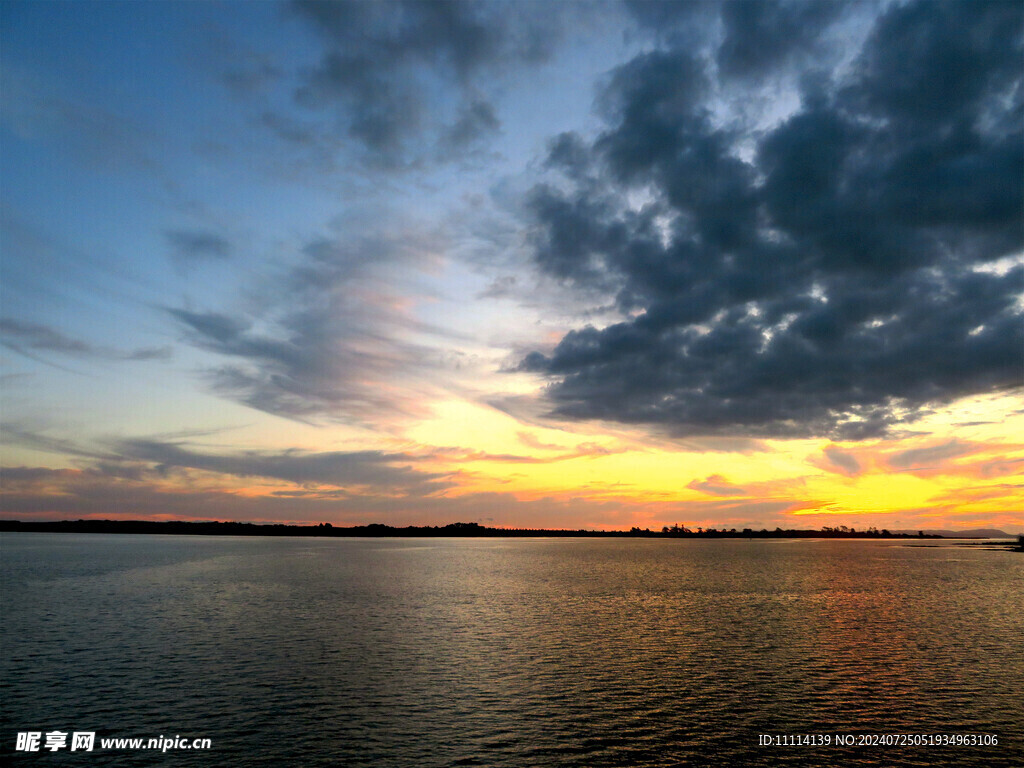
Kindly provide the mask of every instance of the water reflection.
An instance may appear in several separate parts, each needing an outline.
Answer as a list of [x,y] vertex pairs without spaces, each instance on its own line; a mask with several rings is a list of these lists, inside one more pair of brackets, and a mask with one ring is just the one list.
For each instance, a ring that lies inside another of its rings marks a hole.
[[[5,758],[16,730],[30,726],[104,729],[122,735],[193,734],[214,739],[218,765],[382,765],[599,766],[711,764],[874,764],[884,755],[857,749],[779,752],[757,746],[759,733],[996,732],[1000,748],[957,748],[957,765],[1013,765],[1024,723],[1014,680],[1024,674],[1019,645],[1024,561],[1014,553],[945,550],[851,541],[467,540],[252,540],[131,542],[95,536],[47,550],[49,539],[22,535],[4,537],[4,589]],[[937,758],[920,748],[885,751],[886,765],[918,765]],[[202,764],[195,755],[176,754],[159,764]],[[89,764],[114,765],[125,756],[96,754]]]

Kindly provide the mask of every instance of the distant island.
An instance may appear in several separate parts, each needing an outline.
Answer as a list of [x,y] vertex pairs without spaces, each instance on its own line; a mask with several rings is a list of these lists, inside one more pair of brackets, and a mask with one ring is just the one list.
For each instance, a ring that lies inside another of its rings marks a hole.
[[[666,526],[659,530],[633,528],[627,531],[491,528],[472,522],[458,522],[440,526],[416,526],[396,527],[378,523],[349,527],[334,526],[330,522],[315,525],[261,524],[244,522],[190,521],[91,520],[49,522],[0,520],[0,532],[41,532],[186,535],[356,537],[583,537],[606,538],[785,538],[876,539],[946,539],[942,534],[919,531],[915,533],[880,530],[872,527],[859,531],[847,526],[825,527],[818,529],[724,529],[699,527],[692,529],[682,525]],[[1011,536],[1000,531],[985,531],[1006,537]],[[959,537],[970,537],[971,532],[963,532]]]

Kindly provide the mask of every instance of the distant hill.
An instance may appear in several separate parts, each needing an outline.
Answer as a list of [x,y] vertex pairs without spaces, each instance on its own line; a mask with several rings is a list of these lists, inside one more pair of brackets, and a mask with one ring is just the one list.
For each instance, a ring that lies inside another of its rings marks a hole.
[[[948,538],[1014,538],[1019,534],[1013,533],[1008,533],[1004,531],[996,529],[980,529],[955,530],[943,529],[924,529],[923,532],[927,535],[937,535]],[[892,531],[895,533],[907,533],[916,534],[916,530],[907,530]]]

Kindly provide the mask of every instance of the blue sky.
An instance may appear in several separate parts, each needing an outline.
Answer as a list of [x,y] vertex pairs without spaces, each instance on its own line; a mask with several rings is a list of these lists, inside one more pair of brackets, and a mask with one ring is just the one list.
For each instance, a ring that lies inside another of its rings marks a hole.
[[[467,3],[410,3],[5,3],[0,10],[0,279],[5,516],[185,516],[403,523],[478,519],[504,525],[771,524],[873,513],[886,525],[1016,523],[1022,450],[1011,434],[1021,409],[1021,15],[1016,3]],[[883,504],[876,483],[908,470],[917,480]],[[941,478],[912,457],[941,458]]]

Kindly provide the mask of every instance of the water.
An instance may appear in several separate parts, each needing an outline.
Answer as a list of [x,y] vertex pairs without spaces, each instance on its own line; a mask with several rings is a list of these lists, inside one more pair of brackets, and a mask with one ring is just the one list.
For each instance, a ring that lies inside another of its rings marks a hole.
[[[1019,685],[1024,676],[1024,556],[1015,553],[873,541],[490,539],[315,539],[8,534],[2,535],[2,711],[0,755],[23,765],[414,766],[938,765],[1007,766],[1024,764],[1024,713]],[[995,747],[759,747],[758,734],[856,734],[865,733],[997,733]],[[123,737],[211,738],[211,751],[104,750],[13,753],[16,732],[57,730]]]

